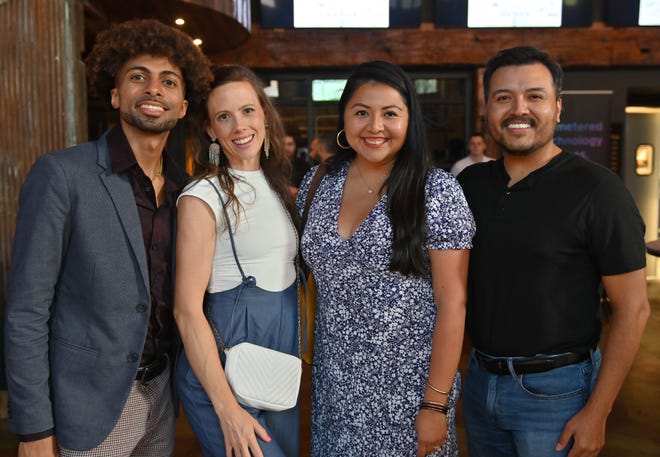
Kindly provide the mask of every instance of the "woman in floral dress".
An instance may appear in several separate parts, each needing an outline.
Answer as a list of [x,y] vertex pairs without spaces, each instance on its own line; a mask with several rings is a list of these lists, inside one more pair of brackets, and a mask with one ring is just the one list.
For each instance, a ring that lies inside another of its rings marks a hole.
[[[467,265],[475,223],[459,186],[451,174],[431,168],[421,111],[412,83],[398,65],[377,61],[360,65],[350,76],[339,102],[338,150],[313,198],[302,240],[302,255],[314,273],[318,289],[315,328],[315,350],[313,372],[312,455],[317,457],[376,456],[454,456],[458,454],[455,424],[455,407],[461,386],[457,369],[462,347],[465,313]],[[315,168],[304,179],[298,195],[298,209],[302,210]]]

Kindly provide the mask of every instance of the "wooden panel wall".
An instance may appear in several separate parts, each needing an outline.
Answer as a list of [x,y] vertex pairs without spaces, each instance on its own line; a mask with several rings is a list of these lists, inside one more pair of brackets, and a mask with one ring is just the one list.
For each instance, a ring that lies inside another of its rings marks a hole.
[[485,64],[488,58],[502,48],[523,44],[535,45],[547,51],[565,67],[622,67],[651,66],[660,67],[660,27],[613,28],[596,22],[591,28],[551,29],[440,29],[431,24],[424,24],[418,29],[366,30],[299,30],[261,29],[253,23],[251,36],[245,44],[233,50],[212,54],[211,58],[218,63],[237,62],[256,68],[312,67],[353,66],[367,60],[382,59],[410,66],[479,66]]
[[86,139],[86,107],[84,67],[80,59],[83,43],[82,0],[0,0],[0,211],[0,317],[4,309],[11,248],[18,206],[19,189],[35,159],[49,150],[62,148]]

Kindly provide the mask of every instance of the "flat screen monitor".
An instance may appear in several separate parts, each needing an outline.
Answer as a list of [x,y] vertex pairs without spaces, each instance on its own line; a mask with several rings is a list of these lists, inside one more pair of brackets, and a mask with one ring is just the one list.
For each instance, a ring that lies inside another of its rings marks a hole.
[[537,0],[533,2],[521,2],[517,0],[500,0],[496,2],[492,0],[468,0],[467,28],[495,28],[528,27],[560,27],[562,17],[562,0]]
[[440,27],[469,28],[516,28],[547,27],[551,28],[566,27],[589,27],[593,21],[593,0],[539,0],[535,1],[521,0],[436,0],[436,25]]
[[422,0],[272,0],[260,0],[261,12],[261,28],[297,28],[312,29],[335,28],[402,28],[406,27],[415,28],[421,24]]
[[293,22],[294,28],[387,28],[389,24],[389,0],[363,0],[359,1],[351,0],[293,0]]
[[660,1],[656,0],[640,0],[640,3],[638,19],[638,26],[660,26]]
[[656,0],[628,0],[624,1],[616,0],[608,0],[606,11],[606,21],[609,25],[620,26],[660,26],[660,1]]

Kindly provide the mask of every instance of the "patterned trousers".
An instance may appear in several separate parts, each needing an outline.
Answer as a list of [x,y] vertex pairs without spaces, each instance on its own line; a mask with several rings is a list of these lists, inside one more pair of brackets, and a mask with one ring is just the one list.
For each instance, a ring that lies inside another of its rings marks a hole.
[[146,386],[139,381],[134,382],[125,406],[117,423],[109,435],[95,448],[84,451],[75,451],[60,447],[60,457],[169,457],[173,455],[175,428],[175,416],[172,401],[170,375],[170,365],[161,374],[151,380]]

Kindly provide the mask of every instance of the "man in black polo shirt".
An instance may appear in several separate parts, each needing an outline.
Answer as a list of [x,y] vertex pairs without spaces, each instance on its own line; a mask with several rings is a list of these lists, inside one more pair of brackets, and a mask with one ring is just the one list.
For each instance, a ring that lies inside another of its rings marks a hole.
[[[636,354],[649,313],[645,276],[644,224],[633,201],[619,178],[608,170],[560,149],[552,142],[555,128],[560,119],[562,75],[560,66],[539,49],[524,46],[501,51],[488,62],[484,75],[488,131],[501,152],[501,159],[466,168],[458,177],[475,218],[477,230],[471,255],[468,283],[467,330],[475,348],[470,359],[464,390],[464,412],[470,457],[505,457],[595,456],[604,445],[605,422]],[[607,341],[601,354],[598,344],[601,326],[599,304],[601,282],[609,297],[613,312]]]

